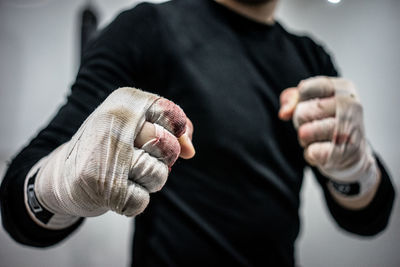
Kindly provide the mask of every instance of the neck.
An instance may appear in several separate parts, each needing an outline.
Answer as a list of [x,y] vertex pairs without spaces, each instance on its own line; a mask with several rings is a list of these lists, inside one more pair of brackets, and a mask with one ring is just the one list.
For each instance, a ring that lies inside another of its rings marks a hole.
[[236,12],[249,18],[255,21],[267,24],[274,24],[275,20],[274,19],[274,13],[278,0],[272,0],[264,2],[258,3],[246,3],[245,1],[235,0],[214,0],[217,2],[231,9]]

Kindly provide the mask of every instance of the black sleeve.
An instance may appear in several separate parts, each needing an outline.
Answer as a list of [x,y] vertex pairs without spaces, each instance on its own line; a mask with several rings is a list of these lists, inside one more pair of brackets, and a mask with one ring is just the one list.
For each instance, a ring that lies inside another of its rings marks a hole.
[[[356,211],[347,209],[336,202],[331,195],[327,187],[328,178],[324,177],[316,168],[312,168],[313,171],[317,179],[323,190],[327,205],[331,214],[340,227],[350,232],[360,235],[369,236],[374,235],[385,229],[391,213],[395,195],[394,188],[390,180],[389,175],[386,169],[383,165],[379,157],[375,156],[381,172],[382,180],[377,192],[373,200],[368,206],[361,210]],[[339,76],[330,57],[320,45],[315,45],[314,51],[319,67],[319,71],[318,75],[335,76]]]
[[24,206],[23,186],[26,175],[33,165],[56,148],[69,140],[89,114],[114,90],[123,86],[139,87],[143,80],[145,67],[141,59],[147,57],[152,43],[157,43],[157,40],[151,40],[152,36],[157,36],[157,25],[152,23],[153,13],[151,4],[142,4],[130,10],[123,12],[90,43],[85,51],[77,77],[66,102],[46,127],[38,133],[24,149],[14,158],[9,166],[1,185],[0,194],[2,221],[4,227],[11,237],[22,244],[40,247],[50,246],[65,238],[81,224],[83,219],[71,227],[61,230],[50,230],[40,227],[31,220]]
[[344,229],[355,234],[366,236],[371,236],[376,234],[385,229],[388,223],[392,209],[395,196],[395,192],[388,173],[379,158],[380,157],[375,156],[381,173],[381,182],[374,198],[368,206],[360,210],[350,210],[343,207],[334,200],[327,187],[328,178],[324,177],[317,169],[313,168],[313,171],[317,179],[323,190],[328,208],[333,217],[339,226]]

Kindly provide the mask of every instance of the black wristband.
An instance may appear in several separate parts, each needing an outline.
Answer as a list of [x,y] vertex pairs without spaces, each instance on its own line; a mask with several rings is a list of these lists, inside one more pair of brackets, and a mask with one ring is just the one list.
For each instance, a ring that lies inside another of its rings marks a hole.
[[346,196],[354,196],[359,194],[360,192],[360,185],[358,182],[352,183],[340,183],[330,180],[330,182],[335,190],[339,193]]
[[42,205],[41,205],[36,196],[36,194],[34,190],[34,185],[36,178],[37,174],[39,170],[37,170],[34,175],[29,178],[26,184],[27,203],[31,212],[35,217],[38,220],[44,224],[47,224],[54,215],[54,213],[53,213],[48,210]]

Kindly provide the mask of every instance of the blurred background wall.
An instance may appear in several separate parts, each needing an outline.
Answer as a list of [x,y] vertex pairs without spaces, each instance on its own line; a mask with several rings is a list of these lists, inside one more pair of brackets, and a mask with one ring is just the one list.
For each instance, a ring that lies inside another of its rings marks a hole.
[[[0,176],[4,174],[7,162],[52,116],[58,107],[62,104],[75,77],[79,62],[78,13],[86,2],[78,0],[0,0]],[[296,32],[309,34],[325,46],[332,54],[343,76],[350,78],[358,85],[365,111],[366,126],[369,139],[387,164],[393,176],[396,189],[400,192],[400,147],[399,143],[400,121],[397,109],[400,105],[400,0],[344,0],[336,6],[324,0],[281,0],[278,13],[281,23]],[[361,238],[344,232],[335,225],[327,211],[319,189],[311,176],[307,173],[302,193],[301,215],[302,219],[301,233],[297,242],[297,261],[299,266],[400,266],[400,255],[398,247],[400,240],[400,211],[397,198],[389,226],[385,232],[373,238]],[[134,221],[108,212],[105,216],[90,219],[70,238],[58,245],[47,249],[28,248],[15,243],[1,227],[0,232],[0,266],[14,267],[23,266],[39,267],[48,266],[127,266],[130,258],[129,252]],[[137,5],[137,0],[91,0],[99,12],[101,27],[110,22],[114,16],[122,10]]]

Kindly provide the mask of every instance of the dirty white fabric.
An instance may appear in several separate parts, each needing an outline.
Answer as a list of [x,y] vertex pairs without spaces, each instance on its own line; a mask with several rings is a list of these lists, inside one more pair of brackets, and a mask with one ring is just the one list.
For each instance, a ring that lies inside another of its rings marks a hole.
[[[171,162],[165,160],[153,144],[160,139],[152,140],[141,149],[134,147],[134,140],[146,120],[150,119],[158,123],[157,132],[168,132],[164,129],[173,130],[170,122],[163,113],[162,107],[154,107],[153,103],[162,98],[156,95],[132,88],[120,88],[112,93],[85,121],[70,141],[62,145],[49,155],[38,162],[28,174],[27,179],[38,170],[34,189],[38,200],[46,208],[55,214],[47,225],[36,220],[32,211],[28,208],[32,218],[44,227],[52,229],[59,229],[64,228],[72,224],[80,217],[98,216],[110,210],[128,216],[134,216],[142,212],[149,203],[149,193],[160,190],[165,183],[168,175],[168,166]],[[173,162],[179,153],[175,151]],[[172,147],[180,146],[177,142]],[[155,151],[156,155],[151,155]]]
[[310,164],[315,166],[326,176],[337,182],[344,183],[350,183],[359,182],[361,187],[359,196],[368,191],[377,182],[379,173],[376,161],[366,140],[363,119],[363,109],[356,91],[354,84],[342,78],[316,77],[302,81],[299,85],[300,101],[296,108],[293,118],[293,122],[296,128],[300,131],[307,129],[311,134],[313,142],[300,141],[305,147],[305,158]]

